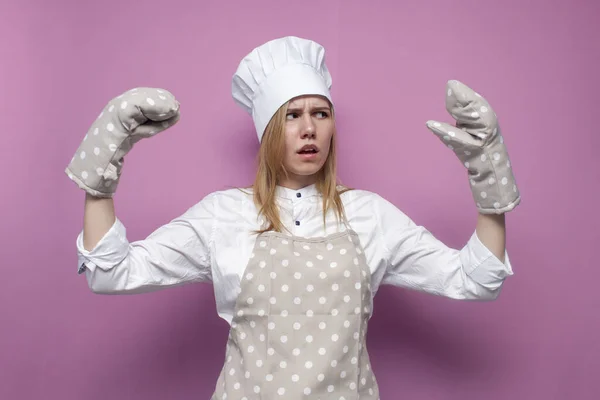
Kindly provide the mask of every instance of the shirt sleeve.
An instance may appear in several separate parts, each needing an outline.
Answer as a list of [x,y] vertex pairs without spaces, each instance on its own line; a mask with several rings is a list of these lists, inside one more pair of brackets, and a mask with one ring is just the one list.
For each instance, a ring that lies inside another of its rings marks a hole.
[[129,242],[126,235],[126,229],[118,217],[110,229],[90,252],[83,247],[83,231],[79,234],[76,241],[78,260],[78,273],[85,273],[89,287],[94,293],[107,294],[130,294],[154,291],[162,288],[176,286],[193,282],[211,282],[211,248],[216,227],[216,219],[214,214],[213,195],[209,195],[178,217],[154,231],[146,239]]
[[418,225],[400,210],[388,201],[378,196],[376,206],[382,244],[386,255],[387,267],[382,283],[411,289],[460,300],[493,300],[498,297],[505,278],[514,274],[506,250],[504,264],[480,241],[475,231],[462,249],[454,249],[444,244],[425,228]]

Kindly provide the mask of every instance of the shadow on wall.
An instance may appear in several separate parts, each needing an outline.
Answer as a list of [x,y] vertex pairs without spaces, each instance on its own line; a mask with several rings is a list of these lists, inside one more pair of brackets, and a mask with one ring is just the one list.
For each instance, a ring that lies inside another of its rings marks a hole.
[[[131,315],[132,324],[124,327],[114,326],[108,333],[113,337],[108,337],[101,343],[96,343],[94,354],[104,354],[102,365],[91,368],[85,384],[85,391],[77,397],[89,400],[122,399],[209,398],[212,394],[224,361],[225,347],[228,336],[228,324],[216,315],[214,295],[211,284],[191,284],[176,289],[172,288],[159,292],[135,295],[147,312],[145,316],[137,315]],[[129,296],[120,296],[119,302],[128,303]],[[122,308],[124,314],[129,313],[126,303]]]
[[508,361],[497,356],[503,352],[498,348],[502,342],[489,343],[497,339],[481,317],[481,307],[492,307],[492,302],[475,302],[459,301],[382,285],[375,298],[374,315],[369,325],[368,346],[374,369],[381,388],[394,388],[401,382],[415,390],[424,389],[434,385],[446,386],[451,381],[454,388],[463,381],[465,385],[481,385],[495,377],[501,376],[505,379],[511,368]]

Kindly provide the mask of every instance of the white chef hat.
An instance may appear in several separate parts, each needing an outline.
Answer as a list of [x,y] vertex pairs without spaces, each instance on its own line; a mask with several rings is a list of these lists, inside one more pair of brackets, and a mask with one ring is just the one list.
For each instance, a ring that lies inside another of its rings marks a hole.
[[313,41],[292,36],[288,36],[270,41],[256,48],[242,59],[232,79],[232,95],[235,102],[248,112],[252,116],[259,139],[261,141],[266,127],[274,114],[285,103],[295,97],[303,95],[323,95],[332,103],[330,92],[332,79],[325,63],[325,49],[319,44]]

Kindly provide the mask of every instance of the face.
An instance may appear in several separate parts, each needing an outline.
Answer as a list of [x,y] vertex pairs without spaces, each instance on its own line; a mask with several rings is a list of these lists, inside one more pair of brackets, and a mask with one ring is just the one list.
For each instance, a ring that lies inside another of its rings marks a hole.
[[280,185],[294,189],[298,189],[316,182],[318,172],[324,165],[329,153],[331,141],[334,131],[334,122],[328,100],[319,96],[301,96],[290,101],[286,117],[285,138],[285,154],[284,163],[289,175],[288,179],[282,178]]

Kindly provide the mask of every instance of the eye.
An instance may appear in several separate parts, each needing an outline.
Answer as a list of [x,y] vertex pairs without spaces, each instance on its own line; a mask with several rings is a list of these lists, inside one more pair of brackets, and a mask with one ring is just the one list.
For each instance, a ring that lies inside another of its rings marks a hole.
[[287,113],[285,118],[289,120],[294,119],[298,117],[298,114],[296,113]]
[[330,115],[327,112],[323,111],[319,111],[316,113],[319,118],[326,118]]

